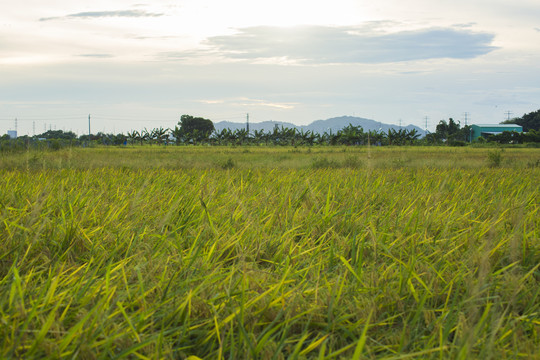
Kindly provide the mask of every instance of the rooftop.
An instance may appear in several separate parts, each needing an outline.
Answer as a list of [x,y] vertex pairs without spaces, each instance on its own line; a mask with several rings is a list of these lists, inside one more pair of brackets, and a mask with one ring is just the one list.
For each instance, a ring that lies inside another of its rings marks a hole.
[[500,128],[507,127],[521,127],[521,125],[513,124],[474,124],[471,126],[486,127],[502,127]]

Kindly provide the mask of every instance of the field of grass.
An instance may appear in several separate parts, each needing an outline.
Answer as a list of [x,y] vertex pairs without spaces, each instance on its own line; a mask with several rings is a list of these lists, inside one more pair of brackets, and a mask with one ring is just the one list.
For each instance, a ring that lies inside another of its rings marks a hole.
[[528,359],[540,357],[540,153],[539,149],[373,148],[153,147],[75,149],[2,155],[0,163],[0,358],[131,359],[408,359]]

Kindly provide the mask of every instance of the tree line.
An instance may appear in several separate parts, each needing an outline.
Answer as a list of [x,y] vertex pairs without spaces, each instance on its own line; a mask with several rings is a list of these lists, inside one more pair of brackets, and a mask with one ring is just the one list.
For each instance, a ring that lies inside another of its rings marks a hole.
[[337,132],[328,131],[321,134],[311,131],[299,130],[295,128],[280,127],[276,126],[272,131],[256,130],[250,132],[245,128],[232,130],[227,128],[217,132],[211,120],[187,115],[183,115],[177,126],[173,129],[167,129],[159,128],[151,130],[133,131],[128,132],[127,136],[130,144],[142,144],[146,143],[162,145],[163,144],[174,143],[178,145],[186,144],[233,145],[279,145],[283,146],[318,145],[365,145],[369,143],[381,145],[400,145],[413,144],[422,135],[415,130],[399,129],[401,130],[390,129],[387,133],[379,131],[371,131],[365,132],[361,126],[354,126],[350,124]]
[[[386,132],[373,130],[366,131],[360,126],[349,125],[336,132],[331,130],[320,133],[276,126],[272,131],[257,130],[249,132],[245,129],[223,129],[217,132],[211,120],[183,114],[174,129],[160,127],[152,129],[133,130],[126,133],[112,134],[101,133],[78,136],[70,131],[50,130],[33,137],[23,136],[11,140],[8,135],[0,136],[0,151],[23,149],[28,147],[57,149],[66,146],[121,145],[173,145],[197,145],[201,144],[216,145],[253,145],[296,146],[331,145],[378,145],[382,146],[423,145],[437,145],[464,146],[471,142],[471,126],[461,126],[460,122],[451,118],[439,122],[434,133],[428,133],[424,138],[416,129],[390,129]],[[503,122],[522,125],[524,133],[512,132],[504,132],[485,139],[481,138],[478,142],[489,142],[507,144],[540,143],[540,110]]]

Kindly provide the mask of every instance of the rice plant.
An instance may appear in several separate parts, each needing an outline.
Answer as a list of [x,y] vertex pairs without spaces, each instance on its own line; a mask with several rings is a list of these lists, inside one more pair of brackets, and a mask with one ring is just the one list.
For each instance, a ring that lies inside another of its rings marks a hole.
[[[540,168],[526,165],[540,154],[527,149],[504,153],[519,160],[493,168],[485,167],[485,150],[469,153],[460,149],[443,150],[403,149],[396,159],[411,159],[396,167],[389,152],[372,149],[372,158],[357,150],[313,149],[313,153],[280,151],[204,148],[182,150],[154,149],[133,151],[92,149],[87,153],[76,151],[3,158],[0,182],[0,358],[162,359],[305,359],[390,359],[413,358],[439,359],[538,358],[540,343]],[[312,166],[315,159],[323,157],[341,166]],[[221,161],[233,160],[233,167],[214,166]],[[209,163],[189,157],[196,152]],[[287,155],[286,164],[271,159]],[[426,158],[422,165],[414,157]]]

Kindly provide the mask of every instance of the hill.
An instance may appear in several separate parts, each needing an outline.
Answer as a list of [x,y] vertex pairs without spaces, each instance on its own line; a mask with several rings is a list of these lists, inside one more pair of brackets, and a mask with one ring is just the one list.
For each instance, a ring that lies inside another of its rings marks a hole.
[[[276,125],[277,127],[296,128],[299,130],[316,132],[321,134],[328,131],[337,132],[350,124],[354,126],[361,126],[365,131],[369,131],[373,130],[386,132],[391,128],[398,130],[400,127],[392,124],[387,124],[373,120],[359,117],[347,116],[343,116],[322,120],[318,120],[313,122],[308,125],[298,126],[292,123],[275,121],[266,121],[258,123],[250,123],[250,131],[259,130],[272,131]],[[224,121],[213,124],[218,132],[226,128],[233,130],[245,128],[246,124]],[[425,131],[419,127],[411,124],[401,127],[410,130],[415,129],[423,136],[425,135]]]

